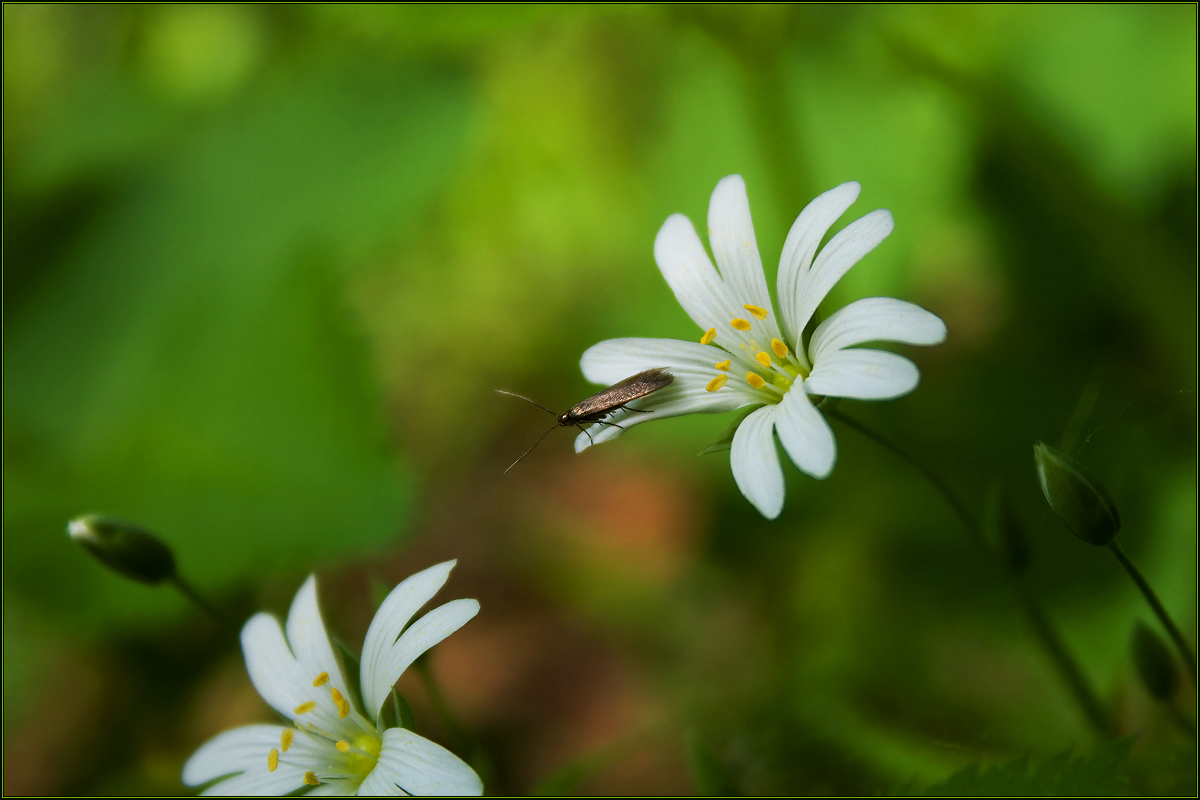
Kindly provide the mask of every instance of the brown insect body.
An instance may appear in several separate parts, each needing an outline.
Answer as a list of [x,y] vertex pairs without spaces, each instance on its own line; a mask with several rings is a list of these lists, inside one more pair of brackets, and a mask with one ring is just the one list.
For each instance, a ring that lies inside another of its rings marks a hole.
[[501,390],[496,392],[520,398],[556,416],[556,424],[545,433],[504,472],[509,470],[534,448],[555,427],[577,426],[587,434],[584,424],[598,424],[621,427],[613,423],[605,422],[603,418],[618,410],[637,411],[643,413],[652,412],[627,407],[628,403],[638,400],[670,385],[675,377],[664,368],[651,368],[625,379],[578,403],[565,413],[558,414],[528,398]]

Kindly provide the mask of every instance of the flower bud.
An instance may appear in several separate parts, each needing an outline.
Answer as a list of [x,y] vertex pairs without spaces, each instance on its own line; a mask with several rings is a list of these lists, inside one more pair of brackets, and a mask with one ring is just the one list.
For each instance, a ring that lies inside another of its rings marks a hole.
[[1034,446],[1035,462],[1041,487],[1050,506],[1074,534],[1089,544],[1100,546],[1107,546],[1120,530],[1120,518],[1115,504],[1101,484],[1077,461],[1061,451],[1040,442]]
[[1135,626],[1131,644],[1135,667],[1143,685],[1152,696],[1161,701],[1168,701],[1174,694],[1179,684],[1179,677],[1175,662],[1167,646],[1159,636],[1150,628],[1138,621]]
[[128,523],[88,514],[71,521],[67,527],[69,536],[112,570],[126,577],[148,584],[156,584],[175,576],[175,565],[172,551],[153,535]]

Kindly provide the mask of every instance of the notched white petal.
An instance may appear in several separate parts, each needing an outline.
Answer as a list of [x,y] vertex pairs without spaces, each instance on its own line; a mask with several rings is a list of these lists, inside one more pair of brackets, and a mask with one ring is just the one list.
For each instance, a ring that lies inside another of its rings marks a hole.
[[291,653],[278,620],[266,613],[258,613],[245,623],[241,633],[241,642],[248,673],[252,683],[263,699],[277,711],[290,719],[294,717],[293,708],[310,699],[312,675],[305,677]]
[[750,303],[768,310],[772,307],[752,222],[745,184],[740,175],[730,175],[720,181],[711,196],[708,219],[710,244],[722,277],[734,301],[743,304]]
[[824,479],[831,473],[836,459],[836,444],[832,430],[822,414],[814,407],[801,386],[797,386],[785,396],[780,405],[775,424],[780,440],[789,456],[798,469],[816,479]]
[[691,222],[682,214],[674,214],[664,223],[655,240],[654,253],[657,264],[680,304],[702,330],[728,322],[733,305],[716,270],[709,259]]
[[802,331],[791,329],[796,318],[796,303],[800,280],[809,269],[820,243],[830,228],[858,198],[861,188],[858,182],[851,181],[827,191],[808,204],[798,216],[788,234],[780,258],[778,281],[778,294],[780,302],[782,321],[790,341],[797,342]]
[[381,707],[395,679],[388,680],[391,664],[390,650],[411,618],[429,601],[446,582],[457,561],[447,561],[429,568],[401,582],[384,600],[370,624],[364,642],[361,661],[361,684],[366,714],[372,718],[377,718]]
[[368,779],[374,786],[377,782],[394,784],[408,794],[415,795],[438,796],[458,795],[475,796],[482,795],[483,783],[473,769],[448,750],[406,729],[392,728],[384,732],[383,743],[378,764]]
[[311,673],[312,679],[324,672],[329,675],[328,686],[336,687],[344,697],[351,697],[342,673],[340,660],[334,653],[324,626],[317,600],[315,576],[310,575],[297,593],[288,614],[286,626],[288,644],[298,663],[302,672]]
[[799,334],[807,324],[812,315],[831,289],[845,273],[889,235],[895,226],[891,213],[885,209],[878,209],[851,223],[834,236],[817,256],[812,266],[797,283],[794,298],[794,319],[789,320],[790,329]]
[[839,310],[819,325],[813,333],[809,350],[815,364],[836,350],[873,341],[891,341],[917,345],[937,345],[946,339],[946,326],[940,318],[915,304],[893,298],[873,297],[856,301]]
[[826,356],[816,366],[804,385],[810,393],[825,396],[875,400],[892,399],[909,393],[917,387],[920,378],[918,368],[908,359],[890,352],[867,349],[848,349],[836,351]]
[[775,445],[773,432],[775,416],[778,406],[768,405],[750,414],[741,424],[735,433],[731,448],[730,461],[735,481],[740,491],[766,519],[775,519],[781,511],[785,494],[784,480]]
[[[480,608],[478,601],[473,599],[458,599],[439,606],[415,621],[389,650],[386,657],[386,669],[380,671],[380,684],[386,683],[389,690],[416,658],[460,628],[476,615]],[[378,709],[370,709],[374,714]]]
[[284,729],[280,725],[265,725],[246,726],[223,732],[208,740],[188,759],[183,768],[181,779],[186,786],[197,786],[219,777],[243,771],[250,768],[261,767],[265,772],[267,754],[272,747],[278,747],[281,733]]

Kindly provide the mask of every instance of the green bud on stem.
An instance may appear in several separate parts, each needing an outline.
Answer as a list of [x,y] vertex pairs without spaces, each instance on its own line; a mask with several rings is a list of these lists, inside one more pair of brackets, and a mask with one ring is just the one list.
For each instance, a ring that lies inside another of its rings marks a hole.
[[68,536],[112,570],[128,578],[153,585],[176,577],[175,561],[171,550],[156,537],[149,533],[128,523],[92,515],[86,515],[71,521],[67,527]]
[[1120,518],[1114,502],[1100,483],[1077,461],[1061,451],[1040,442],[1034,445],[1035,464],[1042,490],[1050,506],[1076,536],[1088,543],[1097,546],[1107,546],[1120,531]]
[[1175,694],[1179,681],[1179,675],[1172,654],[1164,641],[1151,629],[1139,620],[1135,626],[1131,644],[1134,663],[1141,681],[1149,693],[1159,701],[1168,702]]

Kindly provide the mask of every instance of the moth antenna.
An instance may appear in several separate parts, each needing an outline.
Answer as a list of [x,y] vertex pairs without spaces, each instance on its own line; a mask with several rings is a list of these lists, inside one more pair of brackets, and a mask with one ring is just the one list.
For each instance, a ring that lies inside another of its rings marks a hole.
[[[559,427],[557,423],[549,429],[538,438],[530,448],[529,448],[505,470],[503,474],[507,474],[511,469],[540,443],[545,437],[547,435],[556,428]],[[502,393],[510,394],[506,392]],[[526,397],[521,399],[527,399]],[[515,396],[520,396],[518,395],[512,395]],[[533,404],[537,405],[536,403]]]
[[546,411],[557,417],[558,413],[526,397],[508,391],[496,389],[495,392],[521,399]]

